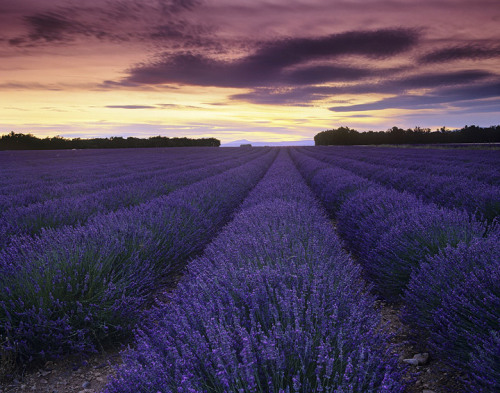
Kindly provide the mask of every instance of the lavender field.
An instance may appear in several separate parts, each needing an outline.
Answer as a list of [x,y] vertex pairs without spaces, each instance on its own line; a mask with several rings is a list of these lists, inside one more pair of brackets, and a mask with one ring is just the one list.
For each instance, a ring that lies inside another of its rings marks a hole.
[[73,354],[93,352],[114,343],[133,343],[116,375],[105,389],[105,393],[160,392],[406,392],[411,386],[411,368],[399,358],[399,350],[375,303],[379,300],[398,306],[401,321],[411,330],[415,343],[449,365],[460,379],[464,392],[500,392],[500,151],[357,147],[231,148],[186,148],[0,152],[0,371],[6,379],[20,367]]

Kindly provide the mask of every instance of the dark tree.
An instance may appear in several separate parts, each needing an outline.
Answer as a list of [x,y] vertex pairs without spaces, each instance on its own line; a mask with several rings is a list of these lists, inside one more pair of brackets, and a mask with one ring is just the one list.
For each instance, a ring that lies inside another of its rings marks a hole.
[[316,145],[362,145],[385,144],[425,144],[448,143],[500,143],[500,125],[487,127],[471,126],[467,125],[461,129],[451,130],[443,127],[433,132],[428,128],[415,127],[414,129],[403,129],[395,126],[386,131],[377,131],[359,132],[348,127],[341,127],[334,129],[320,132],[314,138]]
[[12,132],[8,134],[0,136],[0,150],[28,150],[61,149],[81,149],[120,148],[159,147],[174,147],[203,146],[216,147],[220,146],[220,141],[215,138],[202,138],[198,139],[184,138],[171,138],[160,136],[151,137],[146,139],[142,138],[130,137],[126,139],[122,137],[98,138],[84,139],[79,138],[67,139],[60,136],[56,136],[51,138],[47,137],[42,139],[29,134],[16,133]]

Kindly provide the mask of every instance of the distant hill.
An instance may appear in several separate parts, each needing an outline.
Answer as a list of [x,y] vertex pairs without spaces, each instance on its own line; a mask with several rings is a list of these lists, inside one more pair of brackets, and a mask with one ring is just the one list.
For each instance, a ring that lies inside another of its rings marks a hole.
[[313,146],[315,141],[311,140],[285,141],[277,142],[271,142],[251,141],[244,139],[241,140],[238,140],[226,143],[223,143],[219,146],[224,147],[238,147],[244,144],[250,144],[253,146]]

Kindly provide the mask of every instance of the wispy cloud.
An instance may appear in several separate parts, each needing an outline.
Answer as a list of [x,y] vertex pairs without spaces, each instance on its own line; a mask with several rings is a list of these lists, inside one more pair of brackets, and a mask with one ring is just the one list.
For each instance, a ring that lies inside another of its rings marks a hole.
[[199,106],[185,105],[173,104],[163,103],[153,105],[132,105],[128,104],[122,105],[106,105],[105,108],[118,109],[199,109],[204,108]]
[[209,41],[201,39],[203,35],[207,35],[211,30],[202,24],[193,24],[182,17],[183,13],[191,11],[203,2],[198,0],[161,0],[149,2],[138,2],[134,0],[125,0],[107,1],[103,3],[93,0],[89,0],[84,3],[76,4],[71,2],[67,3],[54,1],[47,2],[47,11],[29,12],[21,18],[27,31],[23,34],[19,34],[5,38],[12,47],[34,47],[44,45],[70,44],[75,42],[79,39],[93,39],[106,42],[145,42],[153,46],[156,41],[165,42],[182,40],[185,47],[196,46]]
[[280,88],[259,88],[247,93],[233,95],[231,98],[235,100],[242,100],[262,104],[270,104],[277,105],[284,104],[293,105],[299,103],[308,103],[342,95],[377,94],[404,94],[408,91],[414,89],[434,89],[445,86],[469,85],[473,88],[475,83],[482,83],[485,79],[492,78],[496,78],[495,74],[486,71],[478,70],[465,70],[454,72],[426,73],[416,74],[411,76],[396,78],[390,78],[388,73],[380,72],[378,74],[385,74],[385,78],[380,80],[375,83],[371,82],[360,83],[337,86],[315,86]]
[[155,109],[158,107],[147,105],[107,105],[106,108],[119,109]]
[[475,44],[469,44],[462,46],[456,46],[449,48],[445,48],[432,51],[420,57],[418,62],[425,64],[441,63],[462,60],[479,60],[500,57],[500,45],[492,45],[477,43]]
[[[390,109],[435,109],[437,105],[444,104],[454,103],[458,101],[468,101],[496,97],[500,97],[500,80],[497,79],[494,83],[481,84],[464,87],[449,87],[423,95],[407,94],[402,94],[395,97],[386,98],[372,103],[331,107],[330,110],[336,112],[345,112],[368,111]],[[465,107],[465,102],[461,104]]]

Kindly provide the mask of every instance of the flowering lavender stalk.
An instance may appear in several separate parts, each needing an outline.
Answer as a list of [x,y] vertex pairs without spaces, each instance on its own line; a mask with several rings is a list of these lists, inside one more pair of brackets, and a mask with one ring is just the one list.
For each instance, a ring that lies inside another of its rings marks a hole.
[[72,151],[30,151],[0,152],[0,195],[0,211],[7,211],[11,208],[19,208],[60,198],[76,197],[150,179],[167,174],[200,167],[200,164],[222,163],[227,160],[236,160],[242,163],[261,154],[260,149],[253,149],[243,152],[222,148],[218,149],[196,148],[163,149],[134,150],[128,149]]
[[396,212],[403,212],[411,210],[415,205],[421,205],[421,202],[413,195],[405,192],[401,192],[391,189],[387,189],[375,185],[352,193],[350,197],[344,202],[336,215],[338,231],[341,236],[349,246],[351,251],[359,256],[367,256],[387,230],[391,228],[392,222],[386,218]]
[[[384,188],[372,183],[369,187],[362,186],[351,192],[341,205],[330,210],[336,217],[339,231],[364,266],[364,270],[375,284],[379,293],[389,300],[402,300],[404,305],[403,319],[421,336],[421,340],[436,356],[444,358],[467,377],[466,383],[473,392],[492,392],[498,390],[500,355],[498,323],[500,312],[500,264],[499,233],[497,224],[486,226],[463,211],[445,209],[433,204],[429,204],[410,194]],[[316,169],[317,161],[294,151],[295,158],[301,165],[302,172],[315,186],[319,195],[327,195],[326,189],[340,189],[336,184],[360,184],[355,175],[346,173],[340,182],[336,176],[325,177],[324,182],[334,185],[315,183],[314,179],[322,173]],[[342,169],[335,168],[330,174],[342,175]],[[403,300],[399,295],[407,284]],[[322,200],[335,200],[334,196]]]
[[127,182],[111,187],[103,188],[98,191],[81,195],[72,195],[65,197],[52,199],[28,205],[11,208],[0,215],[0,248],[4,247],[10,240],[11,236],[23,234],[32,235],[39,233],[42,228],[53,228],[68,225],[84,224],[89,218],[97,214],[116,210],[139,204],[168,193],[176,189],[222,172],[252,159],[254,155],[236,156],[230,158],[226,157],[222,163],[220,157],[213,163],[204,159],[199,159],[193,164],[184,165],[182,169],[175,171],[175,167],[157,171],[152,175],[141,174],[127,177]]
[[335,166],[349,171],[380,184],[402,191],[410,192],[429,202],[452,209],[457,208],[464,209],[473,214],[491,220],[500,214],[500,185],[491,185],[475,180],[457,176],[453,169],[446,175],[433,174],[427,171],[414,170],[397,167],[388,167],[382,164],[378,165],[364,162],[366,151],[359,151],[360,155],[352,158],[344,158],[338,155],[322,154],[317,151],[311,152],[311,149],[301,148],[300,152]]
[[444,209],[434,205],[421,204],[413,206],[407,210],[396,211],[387,216],[383,225],[388,229],[382,234],[373,248],[367,255],[361,254],[365,262],[365,269],[385,299],[393,301],[398,301],[402,292],[410,279],[412,271],[418,268],[420,263],[427,257],[434,255],[447,246],[454,246],[461,242],[468,243],[483,236],[487,230],[485,224],[477,221],[464,211]]
[[499,326],[500,310],[500,231],[498,227],[494,227],[487,237],[467,243],[461,243],[455,247],[447,247],[438,254],[428,259],[412,277],[404,296],[403,318],[430,347],[437,355],[445,359],[468,377],[467,383],[474,392],[492,392],[500,390],[500,330]]
[[[107,188],[155,175],[169,168],[176,170],[182,165],[195,161],[201,151],[189,148],[176,150],[166,153],[164,149],[151,149],[145,154],[144,150],[132,151],[128,149],[108,150],[66,151],[30,151],[0,152],[0,172],[2,176],[0,180],[0,208],[5,209],[12,207],[26,206],[31,203],[39,203],[47,200],[69,196],[76,196],[98,191]],[[217,158],[224,154],[209,150],[204,150],[205,159]]]
[[458,152],[450,150],[399,148],[387,147],[350,146],[303,148],[314,154],[319,154],[357,160],[390,168],[408,169],[419,172],[446,176],[453,175],[494,185],[500,185],[500,175],[497,169],[500,164],[500,154],[496,151],[462,150]]
[[343,250],[331,224],[287,156],[286,150],[282,150],[279,157],[263,179],[246,199],[235,218],[207,248],[203,256],[188,264],[188,272],[166,303],[159,304],[146,324],[138,331],[136,348],[127,354],[125,364],[105,391],[109,393],[154,392],[403,392],[395,357],[391,354],[387,336],[379,328],[380,319],[373,307],[373,298],[369,295],[360,275],[360,269]]
[[142,314],[142,309],[151,303],[153,294],[161,286],[168,284],[184,265],[187,258],[200,252],[217,230],[229,220],[233,211],[263,175],[276,155],[274,151],[262,150],[257,159],[245,164],[135,207],[93,217],[86,225],[44,230],[36,237],[17,237],[0,254],[0,335],[8,340],[1,343],[3,349],[12,351],[23,361],[60,355],[75,351],[92,350],[97,343],[118,338],[129,333]]
[[312,188],[326,206],[332,215],[336,216],[339,232],[343,235],[363,266],[365,273],[375,285],[377,290],[386,300],[399,301],[402,292],[409,280],[412,272],[426,256],[432,255],[448,245],[455,245],[461,242],[468,242],[475,238],[481,238],[486,230],[485,224],[476,220],[465,211],[446,209],[430,203],[426,203],[413,195],[386,188],[343,169],[334,167],[316,169],[318,161],[295,150],[293,155],[303,175],[310,183]]

